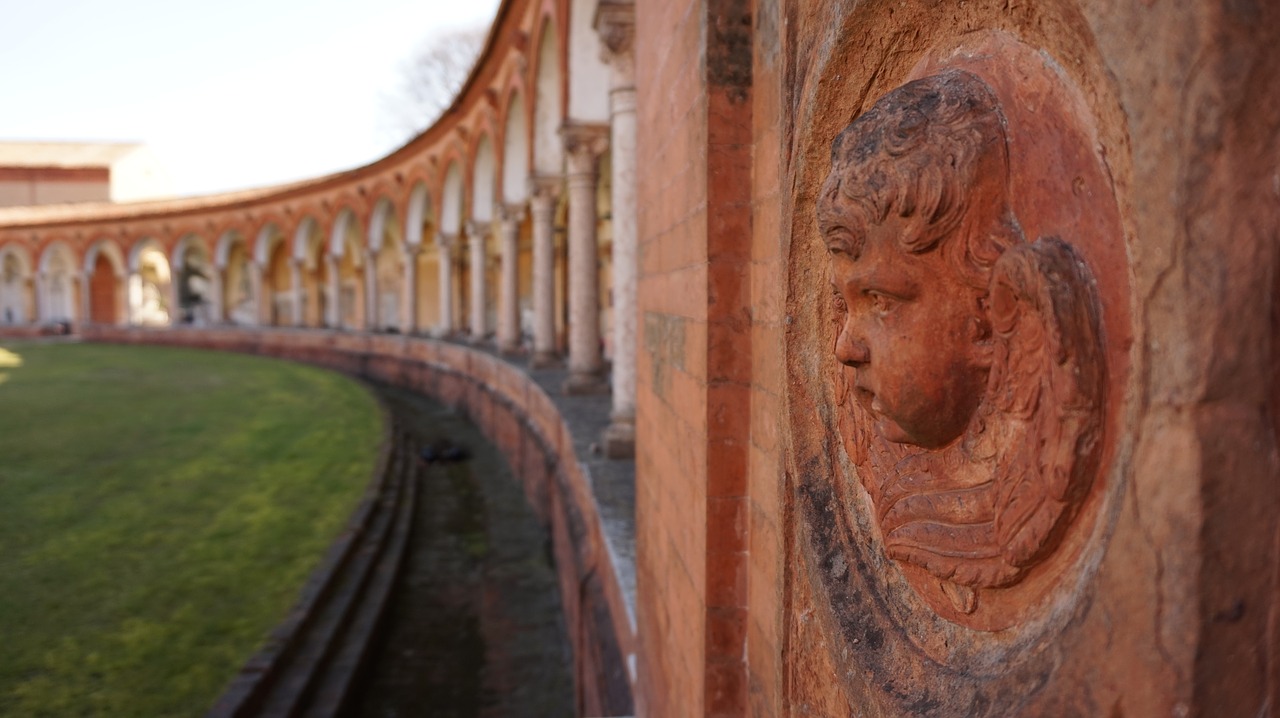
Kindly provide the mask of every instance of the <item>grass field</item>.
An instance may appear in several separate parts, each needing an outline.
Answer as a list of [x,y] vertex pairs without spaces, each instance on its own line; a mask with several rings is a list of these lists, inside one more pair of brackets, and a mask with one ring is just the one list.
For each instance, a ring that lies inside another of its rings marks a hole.
[[377,403],[361,386],[339,375],[283,362],[214,352],[82,344],[0,344],[0,716],[201,716],[294,602],[302,584],[349,517],[369,481],[382,433]]

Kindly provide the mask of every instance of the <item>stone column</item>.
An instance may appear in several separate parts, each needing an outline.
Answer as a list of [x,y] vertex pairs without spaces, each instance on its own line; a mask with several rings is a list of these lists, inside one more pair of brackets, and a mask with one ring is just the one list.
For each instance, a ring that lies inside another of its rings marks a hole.
[[341,328],[342,320],[340,263],[340,259],[332,255],[325,255],[326,268],[328,277],[328,301],[326,305],[326,322],[329,328],[336,329]]
[[554,217],[556,203],[562,180],[558,177],[538,177],[530,179],[530,205],[533,241],[532,272],[532,283],[534,326],[534,349],[531,364],[532,368],[544,368],[559,365],[556,349],[554,302]]
[[303,284],[302,260],[294,258],[290,260],[291,298],[291,324],[295,327],[300,327],[304,325],[304,306],[305,288]]
[[222,324],[225,320],[223,273],[223,268],[215,264],[211,266],[210,287],[210,301],[212,305],[209,320],[211,324]]
[[470,324],[471,342],[477,343],[483,340],[487,331],[485,298],[486,290],[486,250],[488,226],[469,221],[467,227],[470,269]]
[[607,127],[596,125],[566,125],[561,132],[568,158],[567,184],[569,203],[569,377],[564,386],[565,394],[604,393],[608,388],[602,377],[603,365],[600,338],[596,188],[598,158],[608,148]]
[[404,257],[403,278],[404,288],[401,295],[402,307],[400,321],[400,334],[408,335],[417,330],[417,256],[421,246],[406,243],[404,247]]
[[438,239],[439,249],[439,260],[440,322],[436,332],[438,336],[446,336],[454,332],[453,315],[453,267],[452,248],[456,241],[455,237],[448,235],[443,235]]
[[637,279],[636,141],[636,91],[634,77],[634,5],[628,2],[602,3],[598,7],[595,25],[602,42],[602,57],[611,70],[610,109],[612,243],[613,343],[611,424],[604,432],[602,444],[608,458],[626,458],[634,456],[635,430]]
[[365,280],[364,284],[365,306],[364,319],[365,331],[374,332],[382,329],[379,322],[379,299],[377,283],[376,253],[370,250],[365,259],[364,266]]
[[34,294],[35,298],[35,309],[36,323],[43,324],[47,319],[49,304],[46,289],[46,278],[44,272],[38,272],[35,276],[34,280],[35,290]]
[[171,271],[167,297],[168,305],[169,323],[171,327],[182,324],[183,314],[183,309],[180,302],[181,290],[180,286],[182,279],[182,273],[180,269],[177,271]]
[[250,276],[250,289],[255,308],[255,325],[260,326],[269,323],[266,319],[268,308],[267,299],[264,295],[263,288],[263,268],[257,262],[251,261],[245,264]]
[[498,348],[500,352],[510,354],[519,350],[520,334],[518,283],[519,239],[519,224],[524,216],[524,207],[520,205],[503,207],[499,228],[501,245],[501,291],[498,329]]
[[79,326],[86,326],[90,323],[91,315],[90,292],[90,277],[86,274],[80,274],[76,278],[79,289],[79,297],[80,301],[79,314]]

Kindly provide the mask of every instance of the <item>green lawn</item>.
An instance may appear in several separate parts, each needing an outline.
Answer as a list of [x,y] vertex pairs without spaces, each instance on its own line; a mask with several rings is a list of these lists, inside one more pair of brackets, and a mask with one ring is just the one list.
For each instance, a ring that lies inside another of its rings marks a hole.
[[239,668],[294,603],[302,584],[346,522],[368,483],[381,437],[381,417],[376,401],[361,386],[337,374],[283,362],[230,354],[161,348],[12,342],[0,345],[0,716],[191,716],[204,714]]

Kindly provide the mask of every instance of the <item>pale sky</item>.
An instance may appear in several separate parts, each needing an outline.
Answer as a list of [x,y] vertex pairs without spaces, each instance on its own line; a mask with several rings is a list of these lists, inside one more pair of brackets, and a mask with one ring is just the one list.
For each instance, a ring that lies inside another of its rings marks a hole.
[[439,31],[491,23],[498,0],[221,0],[212,3],[175,0],[0,0],[0,140],[139,141],[149,145],[167,170],[178,194],[199,194],[280,183],[352,168],[374,160],[403,143],[404,137],[391,128],[382,98],[396,90],[398,65],[408,60],[417,46]]

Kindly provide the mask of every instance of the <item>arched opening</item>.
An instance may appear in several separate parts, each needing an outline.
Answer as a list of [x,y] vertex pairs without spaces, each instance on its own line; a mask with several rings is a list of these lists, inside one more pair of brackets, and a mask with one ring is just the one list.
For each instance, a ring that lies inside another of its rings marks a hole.
[[547,176],[560,176],[563,166],[563,147],[558,133],[562,123],[562,97],[558,39],[554,24],[549,17],[544,23],[537,53],[537,66],[535,86],[534,129],[534,169],[537,174]]
[[404,239],[394,205],[384,196],[376,205],[370,225],[369,246],[373,260],[376,291],[376,329],[400,331],[402,327],[402,316],[407,309],[406,300]]
[[41,259],[39,280],[40,284],[39,309],[41,321],[46,323],[75,322],[75,282],[72,271],[74,265],[69,248],[59,242],[47,247]]
[[266,325],[277,326],[292,324],[293,300],[292,272],[289,262],[289,251],[283,235],[277,226],[273,223],[265,225],[259,232],[255,246],[255,259],[258,265],[263,268],[261,290],[264,301],[261,307],[260,322]]
[[204,325],[213,321],[213,291],[212,282],[214,274],[204,242],[196,235],[186,235],[179,243],[174,254],[173,266],[177,288],[177,321],[184,324]]
[[216,259],[222,273],[221,282],[222,312],[226,320],[234,324],[251,326],[258,322],[254,282],[248,249],[246,243],[239,233],[232,231],[223,236]]
[[145,239],[138,243],[131,254],[129,284],[129,316],[132,324],[143,326],[167,326],[170,322],[170,290],[171,274],[169,262],[163,250],[155,240]]
[[328,268],[325,260],[323,234],[318,223],[311,217],[306,217],[295,232],[294,243],[294,257],[299,266],[299,278],[302,284],[298,299],[302,304],[300,314],[303,326],[314,327],[327,326],[328,287]]
[[448,331],[467,326],[468,314],[465,299],[465,289],[468,285],[468,275],[464,249],[459,241],[463,214],[463,177],[461,168],[457,162],[452,162],[446,172],[442,193],[441,216],[442,263],[447,263],[451,269],[446,275],[443,271],[441,276],[448,276],[449,280],[441,291],[441,302],[444,308],[442,313],[447,313],[440,325],[443,330]]
[[502,165],[502,201],[508,211],[516,211],[521,218],[517,232],[517,242],[515,262],[516,284],[516,318],[519,337],[518,343],[523,345],[531,342],[533,327],[532,292],[532,219],[529,212],[522,211],[528,201],[529,181],[529,143],[527,129],[526,109],[521,93],[513,93],[508,109],[504,135]]
[[359,223],[353,212],[348,209],[341,212],[335,222],[330,251],[337,259],[338,326],[348,329],[365,330],[366,307],[365,256],[361,245]]
[[10,247],[0,252],[0,323],[7,325],[26,324],[31,321],[30,282],[30,263],[22,253]]
[[125,264],[120,249],[112,241],[102,240],[93,245],[86,254],[84,271],[88,277],[88,308],[87,313],[90,321],[98,324],[111,325],[124,324],[127,318],[127,300],[125,296],[126,278]]
[[414,187],[410,195],[405,224],[406,243],[417,265],[415,275],[416,285],[416,323],[413,331],[421,331],[440,326],[440,283],[439,270],[440,253],[437,238],[437,226],[429,192],[425,183],[419,182]]
[[468,230],[469,298],[470,329],[473,340],[482,340],[496,324],[497,312],[498,264],[492,241],[496,182],[496,158],[492,142],[487,135],[481,137],[477,146],[472,175],[471,212],[471,223]]

